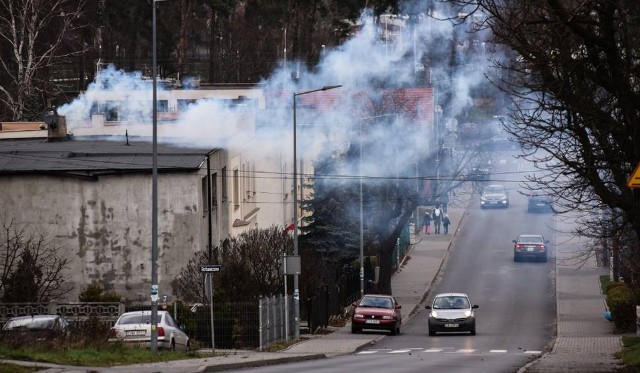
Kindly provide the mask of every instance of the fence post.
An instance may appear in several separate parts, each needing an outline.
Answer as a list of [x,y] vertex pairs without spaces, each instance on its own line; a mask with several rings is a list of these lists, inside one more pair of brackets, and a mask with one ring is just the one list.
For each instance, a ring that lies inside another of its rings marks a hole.
[[263,313],[262,301],[263,297],[261,295],[258,300],[259,320],[259,351],[263,351],[263,325],[262,321]]

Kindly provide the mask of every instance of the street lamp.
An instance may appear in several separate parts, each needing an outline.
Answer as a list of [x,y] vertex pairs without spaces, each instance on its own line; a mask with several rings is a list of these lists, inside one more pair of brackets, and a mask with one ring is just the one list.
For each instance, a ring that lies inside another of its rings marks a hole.
[[[297,137],[296,110],[297,96],[308,94],[320,91],[324,91],[341,87],[343,85],[334,85],[332,86],[325,86],[321,88],[297,93],[293,92],[293,215],[294,235],[293,240],[294,252],[294,256],[298,256],[298,212],[297,181]],[[298,339],[300,331],[300,324],[299,281],[299,274],[295,273],[294,276],[294,291],[293,295],[294,299],[295,338]]]
[[156,42],[156,3],[163,0],[153,0],[152,5],[152,67],[152,93],[152,122],[153,126],[152,165],[152,202],[151,255],[151,337],[151,341],[150,345],[152,353],[157,353],[157,348],[158,334],[157,330],[158,318],[158,275],[157,271],[158,243],[157,237],[158,233],[158,218],[157,214],[158,196],[158,184],[157,180],[158,170],[157,157],[158,159],[157,142],[157,84],[156,77],[157,73]]

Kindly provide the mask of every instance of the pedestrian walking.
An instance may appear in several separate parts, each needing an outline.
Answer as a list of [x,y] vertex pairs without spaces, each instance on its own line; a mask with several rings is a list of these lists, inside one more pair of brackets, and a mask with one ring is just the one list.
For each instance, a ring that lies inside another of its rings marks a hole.
[[425,229],[425,233],[429,235],[430,234],[431,220],[431,214],[428,210],[424,215],[423,222]]
[[448,234],[449,229],[450,221],[448,214],[445,213],[443,217],[442,222],[444,230],[444,235]]
[[441,226],[443,213],[441,209],[439,203],[435,208],[432,213],[432,217],[434,224],[434,233],[436,234],[440,234],[440,228]]

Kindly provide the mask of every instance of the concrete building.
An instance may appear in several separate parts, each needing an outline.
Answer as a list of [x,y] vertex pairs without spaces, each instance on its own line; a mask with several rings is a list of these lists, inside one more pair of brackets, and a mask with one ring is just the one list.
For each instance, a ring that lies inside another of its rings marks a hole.
[[[67,300],[76,301],[79,293],[93,281],[124,296],[131,301],[148,301],[151,281],[152,151],[149,123],[105,120],[105,113],[95,113],[85,125],[66,129],[66,118],[60,116],[60,124],[54,128],[43,123],[4,123],[0,132],[0,209],[4,217],[13,219],[21,226],[34,230],[45,231],[55,246],[62,248],[70,263],[67,285],[73,288]],[[283,160],[283,152],[256,157],[256,151],[264,141],[282,150],[284,138],[256,136],[254,112],[239,113],[230,132],[243,134],[238,138],[225,138],[226,147],[192,147],[187,139],[169,132],[173,118],[158,120],[158,277],[160,295],[175,296],[174,284],[182,268],[196,252],[217,246],[221,241],[251,228],[288,225],[292,223],[290,163]],[[226,91],[226,99],[244,101],[251,92]]]

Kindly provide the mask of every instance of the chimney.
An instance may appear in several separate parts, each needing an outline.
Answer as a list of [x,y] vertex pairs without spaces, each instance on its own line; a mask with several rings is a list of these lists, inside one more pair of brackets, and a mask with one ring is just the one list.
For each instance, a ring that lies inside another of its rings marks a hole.
[[47,138],[49,142],[58,141],[67,141],[67,135],[66,118],[63,116],[58,116],[58,115],[54,107],[51,112],[50,110],[49,115],[45,115],[45,122],[47,123],[48,133]]

